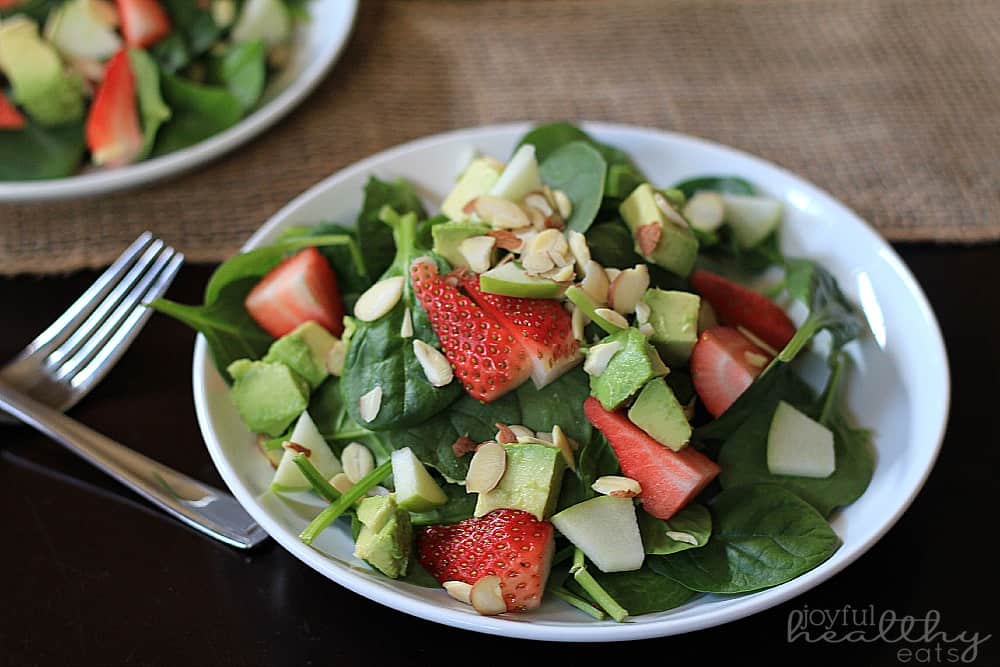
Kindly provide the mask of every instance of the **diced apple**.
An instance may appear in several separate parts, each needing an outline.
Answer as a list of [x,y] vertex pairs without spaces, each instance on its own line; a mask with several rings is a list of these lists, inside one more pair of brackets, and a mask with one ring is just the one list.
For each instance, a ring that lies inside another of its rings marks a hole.
[[411,449],[407,447],[391,452],[391,462],[397,505],[403,509],[413,512],[424,512],[446,503],[448,499],[446,495]]
[[512,157],[488,194],[518,203],[530,192],[542,190],[543,186],[538,165],[535,154],[535,146],[527,144],[520,147]]
[[554,515],[551,520],[554,526],[577,547],[603,572],[619,572],[636,570],[642,567],[645,555],[633,502],[629,497],[599,496],[568,508]]
[[761,242],[773,231],[777,228],[780,222],[783,210],[782,201],[770,198],[757,196],[721,194],[725,209],[725,220],[731,227],[738,244],[743,248],[750,248]]
[[826,427],[812,419],[784,401],[780,401],[771,422],[767,445],[767,468],[772,474],[819,478],[827,478],[835,472],[835,453],[833,433]]
[[489,293],[508,296],[526,298],[547,298],[552,299],[561,297],[567,286],[545,278],[528,275],[524,269],[511,262],[507,262],[481,274],[479,284],[481,290]]
[[[288,441],[308,451],[308,459],[327,480],[343,470],[341,464],[319,432],[308,412],[302,412]],[[296,448],[286,448],[274,476],[271,489],[278,492],[302,491],[311,486],[292,459],[301,451]]]

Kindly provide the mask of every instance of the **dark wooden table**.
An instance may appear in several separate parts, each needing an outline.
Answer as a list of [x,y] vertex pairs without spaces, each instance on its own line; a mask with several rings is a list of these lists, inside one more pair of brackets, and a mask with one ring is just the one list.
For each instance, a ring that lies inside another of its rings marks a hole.
[[[955,664],[968,643],[954,640],[958,633],[989,635],[997,630],[997,551],[990,545],[997,525],[1000,436],[997,401],[1000,372],[1000,247],[900,246],[899,250],[925,288],[940,320],[949,347],[953,384],[951,420],[942,454],[922,493],[895,527],[855,564],[823,585],[779,607],[727,625],[685,635],[630,644],[560,645],[504,639],[447,628],[379,606],[335,585],[271,543],[248,555],[213,542],[148,508],[142,501],[43,437],[21,426],[3,426],[0,453],[0,664],[91,665],[407,665],[564,664],[631,665],[651,659],[663,664],[743,664],[749,657],[764,664]],[[192,401],[190,368],[193,334],[175,322],[156,315],[110,376],[71,413],[83,422],[163,462],[209,482],[221,484],[199,437]],[[939,613],[938,636],[930,643],[857,642],[809,644],[787,640],[789,618],[808,609],[834,612],[845,607],[925,617]],[[60,278],[0,280],[0,299],[5,313],[0,331],[0,357],[10,356],[62,311],[95,276],[86,273]],[[197,301],[211,267],[191,266],[183,270],[170,295],[182,301]],[[1000,664],[1000,636],[980,644],[976,664]]]

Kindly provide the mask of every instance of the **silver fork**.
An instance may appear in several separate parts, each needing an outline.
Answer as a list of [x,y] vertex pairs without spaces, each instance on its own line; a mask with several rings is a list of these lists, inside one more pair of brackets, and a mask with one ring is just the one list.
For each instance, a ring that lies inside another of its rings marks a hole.
[[164,294],[182,264],[184,256],[147,232],[140,236],[65,313],[25,348],[13,361],[0,370],[0,408],[19,420],[39,430],[193,528],[235,547],[250,549],[268,537],[232,496],[165,466],[114,441],[61,413],[74,405],[98,383],[123,354],[152,313],[143,305]]

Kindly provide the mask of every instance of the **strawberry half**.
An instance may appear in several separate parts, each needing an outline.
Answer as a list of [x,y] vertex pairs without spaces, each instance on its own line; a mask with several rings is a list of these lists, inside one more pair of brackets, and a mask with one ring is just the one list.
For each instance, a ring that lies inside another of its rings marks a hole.
[[554,530],[549,522],[537,520],[533,515],[517,509],[499,509],[481,517],[465,519],[456,524],[431,526],[418,532],[416,541],[419,563],[441,583],[448,581],[462,581],[471,585],[484,576],[496,575],[501,579],[501,592],[509,612],[521,612],[536,608],[540,605],[550,569],[554,540]]
[[472,396],[485,402],[492,401],[523,383],[531,374],[532,366],[524,346],[494,317],[459,291],[457,287],[440,275],[436,265],[425,258],[414,260],[410,268],[412,286],[428,316],[431,325],[439,339],[442,349],[467,392]]
[[141,152],[144,141],[140,126],[137,106],[135,82],[130,66],[127,50],[123,48],[111,58],[106,66],[104,78],[97,90],[86,121],[86,140],[95,164],[111,167],[123,166],[135,160]]
[[796,328],[794,324],[782,309],[765,296],[716,274],[701,269],[691,273],[690,282],[692,286],[701,296],[707,300],[723,323],[733,327],[741,326],[778,351],[785,347],[795,334]]
[[711,414],[717,417],[727,410],[761,373],[773,357],[748,339],[736,329],[724,326],[719,326],[703,331],[692,351],[690,362],[692,381],[697,394]]
[[275,338],[281,337],[307,321],[314,321],[335,336],[343,334],[343,322],[344,308],[336,277],[329,264],[317,248],[309,247],[286,259],[266,275],[248,294],[244,303],[246,310],[259,325]]
[[11,102],[7,99],[2,90],[0,90],[0,130],[15,130],[24,128],[26,124],[26,119]]
[[163,8],[157,0],[116,0],[121,23],[121,29],[126,42],[130,46],[138,48],[146,48],[168,35],[171,30],[170,20]]
[[558,301],[553,299],[525,298],[498,295],[481,291],[478,276],[471,272],[463,272],[460,278],[460,285],[477,304],[489,315],[501,323],[527,350],[532,366],[531,377],[537,388],[541,388],[553,381],[581,360],[578,342],[573,335],[571,317]]

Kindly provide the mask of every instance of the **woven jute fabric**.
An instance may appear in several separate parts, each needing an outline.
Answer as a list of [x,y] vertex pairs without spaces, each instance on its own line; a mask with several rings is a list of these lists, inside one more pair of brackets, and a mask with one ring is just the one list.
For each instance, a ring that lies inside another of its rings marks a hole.
[[890,240],[970,242],[1000,240],[1000,0],[726,0],[651,1],[498,0],[490,2],[425,0],[363,1],[350,43],[328,79],[295,111],[259,139],[194,172],[147,188],[96,198],[38,204],[0,205],[0,273],[60,272],[107,263],[142,230],[150,229],[185,252],[190,260],[215,262],[235,252],[248,235],[286,202],[323,177],[369,154],[430,133],[499,121],[569,119],[605,120],[657,127],[708,138],[755,153],[805,176],[851,206]]

